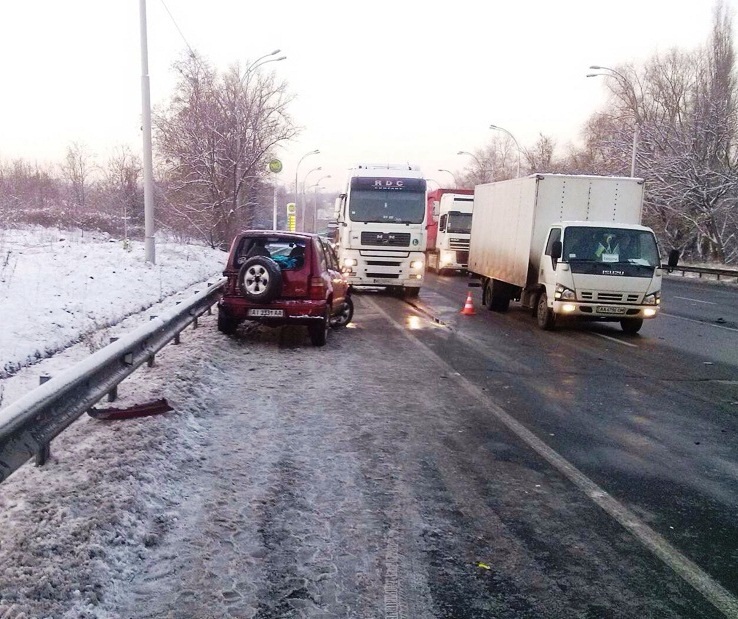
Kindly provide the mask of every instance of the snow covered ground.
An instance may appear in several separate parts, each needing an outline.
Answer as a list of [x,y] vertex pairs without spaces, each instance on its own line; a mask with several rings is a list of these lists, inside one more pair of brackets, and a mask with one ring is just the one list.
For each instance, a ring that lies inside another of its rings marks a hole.
[[[110,600],[112,587],[131,576],[125,572],[143,550],[156,545],[158,532],[168,529],[166,504],[176,489],[167,483],[181,462],[191,458],[187,446],[198,426],[190,416],[171,424],[165,416],[137,419],[118,425],[82,417],[52,443],[52,459],[44,468],[28,463],[0,485],[0,616],[4,619],[118,617],[104,608],[102,590]],[[0,231],[0,410],[38,385],[40,375],[61,373],[109,342],[109,338],[130,332],[162,308],[167,308],[220,278],[226,254],[205,247],[157,241],[155,266],[145,262],[142,243],[133,242],[130,251],[99,234],[38,229]],[[195,367],[187,364],[189,331],[183,332],[181,346],[169,346],[156,357],[162,361],[145,372],[137,372],[120,386],[120,407],[162,396],[163,384],[171,401],[185,398]]]

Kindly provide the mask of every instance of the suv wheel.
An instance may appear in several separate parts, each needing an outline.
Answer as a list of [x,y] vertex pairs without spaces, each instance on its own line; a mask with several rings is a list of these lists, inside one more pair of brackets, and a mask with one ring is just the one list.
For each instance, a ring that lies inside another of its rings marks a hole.
[[354,306],[352,298],[347,296],[339,311],[334,317],[331,323],[333,327],[342,327],[348,324],[352,319],[354,311]]
[[330,308],[328,305],[324,317],[320,320],[308,325],[308,331],[311,342],[314,346],[324,346],[327,341],[327,336],[330,324]]
[[250,301],[257,303],[267,303],[280,295],[282,288],[282,276],[280,268],[275,261],[270,258],[262,256],[254,256],[246,261],[239,270],[238,283],[244,297]]
[[226,313],[222,308],[218,309],[217,323],[217,327],[219,331],[225,334],[230,335],[235,333],[238,325],[238,321],[233,318]]

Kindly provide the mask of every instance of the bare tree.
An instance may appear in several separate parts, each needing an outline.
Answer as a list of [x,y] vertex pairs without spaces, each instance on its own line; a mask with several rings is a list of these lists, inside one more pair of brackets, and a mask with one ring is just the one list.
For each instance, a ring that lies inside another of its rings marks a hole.
[[65,161],[61,166],[62,176],[69,183],[71,200],[70,201],[73,212],[79,213],[84,210],[86,206],[88,186],[88,182],[91,174],[91,169],[90,156],[85,146],[74,141],[67,149]]
[[193,52],[184,60],[176,64],[180,77],[175,93],[167,108],[155,115],[156,143],[167,190],[166,203],[170,210],[169,216],[186,222],[189,227],[214,247],[228,244],[238,227],[251,222],[259,192],[259,185],[266,175],[266,161],[276,144],[294,137],[296,130],[286,109],[291,100],[285,82],[277,82],[273,74],[265,74],[252,64],[243,69],[237,64],[221,75]]

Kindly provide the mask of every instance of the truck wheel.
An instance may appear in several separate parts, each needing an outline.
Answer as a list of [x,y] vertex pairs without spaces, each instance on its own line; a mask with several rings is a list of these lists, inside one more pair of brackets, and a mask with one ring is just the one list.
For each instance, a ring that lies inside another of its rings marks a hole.
[[555,325],[555,315],[551,309],[547,306],[547,296],[545,292],[543,292],[538,296],[536,317],[538,326],[544,330],[552,330]]
[[490,311],[503,312],[508,311],[510,302],[509,293],[506,286],[502,282],[491,279],[487,281],[483,291],[483,301]]
[[632,335],[638,333],[641,328],[643,324],[643,319],[635,318],[629,318],[627,319],[623,319],[620,321],[621,327],[624,333]]

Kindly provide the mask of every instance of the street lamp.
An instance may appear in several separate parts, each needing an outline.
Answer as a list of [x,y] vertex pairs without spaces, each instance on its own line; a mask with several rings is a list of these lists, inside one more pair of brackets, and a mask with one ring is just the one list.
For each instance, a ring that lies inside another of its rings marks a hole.
[[445,169],[438,169],[439,172],[445,172],[451,175],[454,180],[455,187],[459,185],[457,178],[455,174],[449,170]]
[[470,152],[461,150],[457,152],[457,155],[467,155],[473,158],[476,162],[480,169],[480,171],[484,171],[483,166],[481,162],[477,156]]
[[324,188],[320,186],[322,181],[326,179],[332,178],[331,175],[325,175],[318,180],[313,186],[315,189],[314,193],[313,210],[313,232],[317,233],[318,231],[317,222],[318,224],[317,209],[317,194],[318,188]]
[[[637,149],[639,137],[640,123],[640,119],[638,114],[637,99],[634,87],[630,81],[621,73],[611,68],[597,65],[591,65],[589,69],[608,71],[615,76],[618,81],[625,84],[628,89],[632,92],[633,98],[631,104],[633,108],[634,122],[635,125],[633,137],[631,163],[631,177],[635,177],[636,159]],[[587,74],[587,77],[606,76],[608,75],[600,72],[593,74]]]
[[492,130],[499,130],[504,132],[511,137],[514,142],[516,146],[518,151],[517,172],[517,177],[520,177],[520,158],[521,150],[519,144],[513,135],[507,130],[502,127],[497,126],[493,124],[488,127]]
[[[301,162],[308,156],[321,153],[318,149],[316,149],[307,153],[301,157],[297,164],[295,174],[295,201],[298,202],[299,190],[298,173]],[[302,231],[304,231],[304,202],[301,211],[301,219]]]

